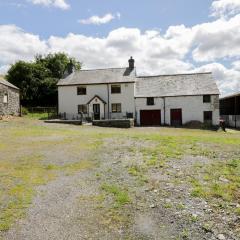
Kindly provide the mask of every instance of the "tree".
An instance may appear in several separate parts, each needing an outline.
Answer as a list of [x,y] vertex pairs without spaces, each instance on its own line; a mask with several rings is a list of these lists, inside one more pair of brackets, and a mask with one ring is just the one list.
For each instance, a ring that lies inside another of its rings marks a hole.
[[48,54],[47,56],[37,55],[34,62],[28,63],[30,62],[19,61],[12,65],[7,74],[7,80],[21,89],[21,103],[25,106],[57,106],[57,83],[59,79],[63,78],[71,73],[73,69],[77,70],[81,70],[81,63],[76,60],[76,59],[68,57],[65,53],[57,53],[53,54]]

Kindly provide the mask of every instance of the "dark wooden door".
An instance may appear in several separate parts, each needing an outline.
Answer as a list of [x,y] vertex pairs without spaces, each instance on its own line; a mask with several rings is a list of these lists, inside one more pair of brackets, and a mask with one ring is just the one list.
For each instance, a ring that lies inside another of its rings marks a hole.
[[171,109],[171,125],[174,126],[181,126],[182,124],[182,109]]
[[140,113],[140,122],[142,126],[157,126],[161,125],[161,110],[141,110]]
[[204,111],[204,123],[208,125],[212,125],[212,111]]
[[93,104],[94,119],[95,120],[100,120],[100,104]]

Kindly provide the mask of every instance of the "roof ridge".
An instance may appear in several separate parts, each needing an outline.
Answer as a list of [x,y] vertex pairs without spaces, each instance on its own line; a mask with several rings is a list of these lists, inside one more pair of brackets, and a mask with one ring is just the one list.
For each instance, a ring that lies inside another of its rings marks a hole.
[[106,68],[92,69],[80,69],[79,72],[82,71],[90,71],[103,70],[107,70],[120,69],[127,69],[130,67],[118,67],[114,68]]
[[176,76],[191,75],[198,75],[202,74],[200,75],[207,74],[212,74],[212,72],[201,72],[197,73],[186,73],[174,74],[170,74],[154,75],[149,75],[143,76],[145,75],[141,76],[135,76],[138,78],[152,78],[157,77],[172,76]]

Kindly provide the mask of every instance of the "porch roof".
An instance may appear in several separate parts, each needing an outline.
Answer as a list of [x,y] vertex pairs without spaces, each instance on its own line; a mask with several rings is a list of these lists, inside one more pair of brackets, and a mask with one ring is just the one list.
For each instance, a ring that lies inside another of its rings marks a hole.
[[107,104],[102,98],[97,95],[94,96],[94,97],[87,102],[87,104],[89,104],[96,98],[97,98],[105,104]]

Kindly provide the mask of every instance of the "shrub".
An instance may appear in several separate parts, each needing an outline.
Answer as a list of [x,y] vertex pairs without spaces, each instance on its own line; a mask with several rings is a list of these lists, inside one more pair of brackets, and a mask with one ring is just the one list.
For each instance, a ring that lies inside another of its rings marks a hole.
[[21,114],[24,115],[28,115],[29,112],[27,108],[23,107],[21,109]]

